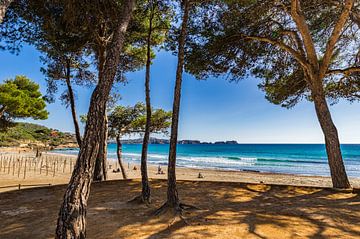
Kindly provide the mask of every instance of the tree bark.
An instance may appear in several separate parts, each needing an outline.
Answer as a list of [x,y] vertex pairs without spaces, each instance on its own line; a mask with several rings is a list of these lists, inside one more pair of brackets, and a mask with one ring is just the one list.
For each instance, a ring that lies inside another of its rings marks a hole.
[[70,104],[72,115],[75,132],[75,134],[79,148],[81,148],[81,141],[82,141],[81,137],[80,130],[77,118],[76,110],[74,93],[72,87],[71,82],[71,78],[70,61],[71,60],[67,59],[66,66],[66,83],[68,91]]
[[117,149],[117,156],[119,165],[122,173],[123,179],[127,179],[127,176],[124,165],[123,166],[122,155],[122,145],[121,140],[119,134],[117,137],[116,135]]
[[0,25],[3,22],[6,12],[7,9],[13,1],[14,0],[1,0],[0,3]]
[[173,207],[177,207],[179,204],[179,200],[177,188],[176,183],[176,153],[177,147],[178,129],[179,115],[181,94],[182,76],[183,69],[184,65],[184,59],[185,43],[187,31],[187,25],[189,14],[189,1],[187,0],[182,1],[184,5],[183,7],[184,11],[178,45],[178,61],[176,73],[176,81],[175,85],[173,106],[172,115],[171,135],[170,140],[170,144],[168,166],[168,179],[167,202],[168,206]]
[[0,118],[3,116],[6,110],[6,106],[2,106],[0,109]]
[[102,138],[100,142],[98,155],[96,159],[93,180],[96,181],[102,181],[107,180],[107,147],[108,129],[108,125],[107,116],[105,113],[104,118],[105,123],[104,125],[101,134],[102,132]]
[[107,174],[108,165],[107,160],[107,151],[108,141],[107,143],[108,137],[108,117],[106,113],[105,116],[105,123],[104,134],[103,149],[104,147],[103,153],[102,164],[103,180],[107,180],[108,179]]
[[148,178],[147,167],[147,157],[151,126],[151,117],[152,112],[151,108],[150,91],[150,78],[151,56],[151,47],[152,27],[154,11],[154,8],[152,0],[150,0],[151,7],[150,5],[151,10],[149,22],[149,29],[147,39],[147,58],[146,65],[145,84],[146,106],[146,120],[145,129],[142,147],[141,164],[142,186],[142,191],[141,198],[143,202],[150,203],[151,197],[151,191]]
[[[321,83],[314,83],[312,89],[312,97],[314,101],[315,109],[317,114],[318,120],[322,129],[325,139],[326,148],[332,181],[333,187],[338,188],[349,188],[350,184],[346,173],[345,168],[342,157],[339,139],[338,134],[336,127],[333,122],[330,111],[328,107]],[[321,82],[318,78],[317,82]]]
[[[107,166],[107,139],[108,133],[107,116],[106,111],[104,117],[106,121],[106,123],[104,126],[102,134],[103,134],[103,137],[100,143],[99,151],[98,155],[96,159],[94,173],[94,180],[97,181],[101,181],[106,180],[107,174],[106,168]],[[101,79],[102,77],[104,66],[106,59],[105,60],[106,54],[106,43],[103,41],[98,41],[97,44],[97,55],[96,55],[98,63],[98,78]],[[104,37],[102,36],[98,38],[102,39]],[[103,30],[99,31],[103,33]]]
[[106,59],[106,64],[104,68],[103,78],[100,79],[92,95],[88,115],[83,141],[73,173],[68,186],[64,195],[64,200],[60,209],[58,218],[55,238],[60,239],[71,238],[82,239],[86,238],[86,216],[87,202],[90,192],[95,161],[99,148],[99,143],[102,137],[101,130],[105,123],[103,115],[106,113],[106,105],[108,98],[115,76],[117,67],[119,63],[119,58],[125,39],[126,32],[135,4],[135,0],[124,0],[119,20],[119,24],[109,45],[109,50]]

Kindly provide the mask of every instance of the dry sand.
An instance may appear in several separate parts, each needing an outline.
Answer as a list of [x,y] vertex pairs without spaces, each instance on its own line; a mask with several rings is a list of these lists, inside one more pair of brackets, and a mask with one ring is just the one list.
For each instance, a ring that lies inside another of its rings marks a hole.
[[[231,182],[258,183],[282,185],[303,186],[328,187],[332,185],[330,177],[314,176],[306,176],[286,174],[266,173],[253,172],[203,169],[185,168],[177,167],[177,179],[182,180],[198,181]],[[19,174],[17,164],[14,170],[11,162],[10,169],[6,166],[5,170],[0,168],[0,192],[12,190],[16,189],[19,183],[23,187],[27,187],[23,185],[34,185],[41,184],[48,185],[67,184],[70,178],[72,170],[71,166],[75,164],[76,157],[62,154],[46,153],[42,157],[49,157],[48,170],[46,173],[45,162],[44,158],[42,173],[40,175],[40,163],[38,163],[36,171],[29,165],[24,179],[24,166],[22,166]],[[140,165],[136,164],[125,164],[128,179],[137,179],[141,178]],[[154,165],[149,165],[148,172],[150,178],[157,179],[167,179],[167,167],[162,165],[163,175],[157,174],[158,166]],[[114,173],[113,169],[118,168],[118,163],[114,160],[109,161],[110,168],[108,172],[108,176],[109,180],[118,180],[123,178],[121,173]],[[360,188],[360,178],[349,178],[353,187]],[[15,157],[23,156],[24,158],[35,155],[28,153],[15,153]],[[53,172],[53,160],[58,160],[55,172]],[[200,172],[204,178],[197,178]],[[65,165],[62,163],[66,160]],[[133,170],[135,166],[137,169]],[[12,187],[5,187],[7,186],[14,186]],[[65,166],[65,169],[61,168]]]
[[[178,181],[178,188],[180,197],[183,202],[195,205],[202,210],[184,213],[188,225],[178,219],[170,226],[173,219],[171,215],[155,216],[151,215],[163,202],[166,195],[166,180],[151,180],[151,185],[153,189],[153,202],[150,207],[139,205],[130,204],[126,201],[140,193],[140,180],[120,180],[93,184],[88,206],[87,221],[87,232],[88,238],[126,238],[133,239],[146,238],[150,239],[161,238],[257,238],[360,238],[360,198],[358,194],[334,192],[328,189],[316,188],[223,182],[202,182]],[[65,187],[63,184],[57,186],[6,192],[0,194],[1,219],[0,224],[0,238],[53,238],[57,216]]]
[[[140,170],[133,170],[134,165],[129,165],[128,176],[133,180],[121,180],[121,173],[109,173],[110,181],[93,184],[88,207],[88,238],[218,238],[360,238],[360,198],[359,194],[337,192],[323,187],[331,186],[331,180],[327,177],[300,176],[280,174],[191,169],[177,168],[179,194],[182,201],[198,206],[201,210],[184,213],[189,225],[178,219],[169,227],[173,219],[172,215],[156,217],[151,214],[164,202],[166,192],[166,175],[157,175],[157,166],[150,166],[149,171],[152,186],[153,202],[150,207],[126,203],[140,193]],[[0,193],[0,238],[53,238],[58,211],[66,185],[15,190],[17,188],[6,188],[0,189],[8,191]],[[28,171],[24,180],[15,173],[0,170],[0,186],[23,184],[37,184],[41,183],[64,184],[68,182],[70,175],[69,168],[63,174],[60,168],[55,175]],[[356,187],[360,186],[360,179],[352,179],[352,184]],[[197,179],[199,171],[205,178]],[[298,185],[298,186],[281,186],[273,184]],[[167,168],[163,167],[165,174]]]

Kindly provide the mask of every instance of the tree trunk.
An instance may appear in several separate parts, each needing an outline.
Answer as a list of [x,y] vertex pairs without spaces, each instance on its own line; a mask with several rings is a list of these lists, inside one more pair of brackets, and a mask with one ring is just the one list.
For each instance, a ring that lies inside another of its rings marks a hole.
[[93,180],[96,181],[102,181],[107,180],[107,145],[108,131],[108,127],[107,116],[105,113],[104,117],[105,123],[101,133],[102,133],[102,138],[100,142],[98,155],[96,159]]
[[6,109],[6,106],[2,106],[0,109],[0,117],[1,119],[4,114]]
[[[326,148],[332,181],[333,187],[338,188],[349,188],[350,184],[348,180],[344,165],[341,152],[339,139],[337,130],[332,120],[331,114],[328,107],[325,96],[323,91],[322,84],[318,84],[314,83],[314,87],[312,89],[312,94],[318,119],[324,135],[325,139]],[[317,82],[321,82],[319,79]]]
[[142,186],[142,191],[141,198],[143,202],[150,203],[151,197],[151,190],[149,184],[147,169],[147,158],[149,141],[150,137],[151,119],[151,112],[152,114],[150,95],[150,78],[151,56],[151,48],[152,26],[154,12],[154,8],[152,0],[150,0],[151,7],[150,5],[151,10],[149,22],[149,29],[147,39],[147,56],[146,67],[145,84],[146,106],[146,122],[144,135],[142,147],[141,164]]
[[81,137],[80,130],[77,118],[76,110],[74,93],[72,88],[71,81],[70,77],[71,77],[70,65],[70,61],[71,60],[67,59],[66,66],[66,83],[68,91],[70,104],[72,115],[75,132],[76,137],[79,148],[81,148]]
[[115,76],[117,67],[119,63],[119,58],[125,39],[126,30],[135,4],[135,0],[127,0],[123,2],[123,8],[120,15],[119,24],[109,45],[109,50],[106,58],[107,58],[103,76],[99,81],[92,95],[88,115],[83,141],[73,173],[65,193],[63,202],[60,209],[58,218],[55,238],[60,239],[72,238],[77,239],[82,239],[86,238],[86,215],[87,201],[90,193],[90,189],[94,168],[95,160],[97,156],[99,148],[99,143],[102,137],[101,130],[105,122],[104,115],[106,112],[106,105],[108,98]]
[[176,207],[179,205],[179,201],[177,189],[176,184],[176,155],[178,132],[179,113],[180,107],[181,90],[182,80],[182,75],[184,63],[184,50],[187,31],[187,25],[189,13],[189,4],[188,0],[183,1],[184,7],[183,5],[184,10],[181,28],[178,45],[178,61],[176,75],[176,81],[175,86],[173,107],[172,114],[172,119],[171,132],[170,143],[168,169],[168,179],[167,202],[168,206],[172,207]]
[[108,117],[106,113],[105,116],[105,121],[104,136],[103,149],[104,147],[102,161],[103,162],[102,164],[103,180],[107,180],[108,179],[107,176],[108,163],[107,162],[107,153],[108,141],[107,143],[108,137]]
[[127,179],[127,177],[124,165],[123,166],[122,155],[122,145],[121,140],[119,134],[116,138],[117,146],[117,152],[118,162],[122,173],[123,179]]
[[2,23],[6,13],[7,8],[8,8],[13,1],[14,0],[1,0],[0,3],[0,24]]
[[[107,113],[105,112],[104,118],[105,116],[106,123],[104,126],[102,134],[103,134],[103,137],[100,143],[99,151],[98,155],[96,159],[94,173],[94,180],[97,181],[101,181],[106,180],[107,172],[106,173],[107,161],[107,139],[108,131],[107,133],[108,128],[107,121]],[[97,56],[98,68],[98,77],[100,80],[103,76],[102,75],[104,67],[106,54],[106,43],[103,41],[99,42],[97,42],[98,49],[97,50]],[[99,31],[103,33],[103,30]],[[105,36],[102,35],[100,38]]]

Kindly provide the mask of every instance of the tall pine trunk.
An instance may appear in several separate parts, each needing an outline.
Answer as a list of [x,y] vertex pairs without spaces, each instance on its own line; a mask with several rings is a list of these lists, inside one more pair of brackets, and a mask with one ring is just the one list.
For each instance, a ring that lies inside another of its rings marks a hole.
[[127,175],[125,169],[122,159],[122,145],[121,140],[119,134],[117,137],[116,135],[117,149],[117,156],[119,165],[122,173],[123,179],[127,179]]
[[[107,143],[108,127],[107,123],[104,126],[102,134],[103,134],[103,137],[101,143],[100,141],[100,146],[97,158],[96,159],[94,173],[94,180],[97,181],[101,181],[106,180],[107,174],[106,170],[103,168],[107,166]],[[101,79],[102,77],[104,66],[106,59],[105,60],[106,54],[106,44],[104,41],[101,41],[97,42],[97,47],[98,78]],[[106,121],[107,122],[107,114],[106,111],[104,116]],[[103,33],[103,29],[101,29],[100,33]],[[101,34],[100,38],[104,38],[103,34],[102,36]]]
[[70,71],[71,66],[70,59],[67,59],[66,64],[66,83],[69,97],[70,105],[72,116],[75,132],[75,134],[79,148],[81,148],[81,141],[82,141],[81,137],[80,130],[77,118],[76,110],[74,93],[72,88],[71,81],[71,69]]
[[[327,104],[324,92],[323,91],[322,84],[317,84],[315,83],[312,90],[312,97],[314,101],[315,108],[320,125],[324,135],[325,139],[326,148],[332,181],[333,187],[338,188],[349,188],[350,184],[346,173],[345,168],[343,161],[342,156],[338,134],[336,127],[333,122],[330,111]],[[321,82],[319,79],[317,82]]]
[[172,117],[170,144],[168,164],[168,179],[167,202],[168,206],[173,207],[178,207],[179,203],[178,193],[176,183],[176,156],[178,133],[178,129],[179,115],[181,94],[182,76],[184,64],[184,59],[185,43],[187,31],[187,25],[189,14],[189,4],[188,0],[184,0],[183,3],[183,16],[180,35],[178,45],[178,61],[176,73],[176,79],[173,104]]
[[108,135],[108,117],[106,113],[105,116],[105,121],[104,136],[103,146],[104,150],[103,151],[102,164],[103,180],[107,180],[108,178],[107,171],[108,167],[107,158],[107,151],[108,141],[107,143]]
[[0,25],[3,22],[6,12],[7,9],[13,1],[14,0],[1,0],[0,3]]
[[105,123],[102,130],[102,139],[99,143],[99,150],[98,155],[96,159],[93,180],[96,181],[102,181],[107,180],[107,147],[108,129],[108,125],[107,116],[105,113],[104,117]]
[[152,113],[150,97],[150,78],[151,56],[151,47],[152,27],[154,11],[154,8],[152,0],[150,0],[151,4],[150,8],[151,8],[149,23],[149,29],[147,39],[147,56],[146,67],[145,84],[146,106],[146,122],[144,135],[142,147],[141,164],[142,186],[142,191],[141,198],[143,202],[150,203],[151,196],[151,192],[149,184],[147,169],[147,160],[148,146],[150,137],[151,119],[151,113]]
[[60,209],[58,218],[55,238],[60,239],[72,238],[77,239],[82,239],[86,238],[86,216],[87,202],[90,192],[90,188],[92,180],[95,161],[99,148],[99,143],[102,137],[101,130],[105,122],[104,114],[106,113],[106,105],[108,98],[115,76],[117,67],[119,63],[119,58],[125,39],[125,35],[135,4],[135,0],[125,0],[120,16],[119,24],[116,29],[112,40],[109,46],[109,50],[106,59],[106,64],[104,68],[103,78],[100,79],[92,95],[88,115],[84,136],[76,164],[68,186],[64,195],[64,200]]

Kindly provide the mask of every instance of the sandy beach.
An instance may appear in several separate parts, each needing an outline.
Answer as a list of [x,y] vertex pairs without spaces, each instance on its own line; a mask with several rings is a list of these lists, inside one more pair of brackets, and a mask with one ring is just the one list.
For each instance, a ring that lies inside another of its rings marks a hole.
[[[14,165],[10,162],[10,168],[2,162],[2,170],[0,170],[0,192],[12,190],[16,190],[19,184],[24,185],[20,187],[30,187],[25,185],[55,185],[68,183],[71,175],[72,167],[75,163],[76,157],[71,155],[50,153],[43,153],[42,157],[44,158],[43,167],[41,173],[39,164],[36,170],[29,165],[27,169],[25,177],[24,175],[24,164],[19,171],[18,164]],[[325,187],[331,187],[331,178],[320,176],[307,176],[287,174],[253,172],[245,171],[237,171],[206,169],[201,169],[177,167],[177,179],[181,180],[196,181],[230,182],[254,183],[280,185],[302,186]],[[158,165],[149,165],[148,169],[149,177],[153,179],[167,179],[167,166],[160,166],[165,174],[158,174]],[[131,163],[126,165],[126,172],[129,179],[141,179],[140,165]],[[123,179],[121,172],[114,173],[113,169],[118,168],[118,164],[115,159],[109,160],[108,180],[119,180]],[[14,156],[14,158],[23,158],[34,157],[34,154],[30,152],[24,153],[24,152],[12,151],[12,153],[8,153],[9,157]],[[360,187],[360,178],[350,178],[352,185],[356,188]],[[48,158],[49,162],[48,170],[46,170],[45,162],[45,158]],[[203,178],[198,178],[200,172]]]
[[[141,192],[139,165],[133,164],[127,165],[128,180],[122,180],[121,173],[113,173],[112,169],[116,168],[117,164],[112,162],[108,182],[94,182],[89,200],[88,221],[88,238],[233,238],[360,238],[360,213],[359,194],[352,192],[339,192],[329,189],[332,180],[328,177],[308,176],[251,172],[228,171],[182,168],[177,168],[178,188],[180,197],[183,201],[197,206],[200,210],[188,211],[184,215],[186,223],[179,219],[174,220],[173,216],[166,214],[159,217],[153,215],[154,211],[163,203],[166,194],[166,167],[162,167],[165,174],[157,175],[157,165],[149,165],[149,173],[152,190],[152,203],[149,207],[127,202]],[[42,154],[45,164],[46,158],[50,167],[39,170],[29,164],[24,178],[24,166],[20,171],[16,168],[6,168],[3,160],[0,172],[0,207],[1,221],[0,238],[53,238],[57,215],[67,183],[71,174],[71,168],[76,158],[68,155],[50,154]],[[355,188],[360,186],[360,179],[350,180]],[[16,154],[31,162],[29,153]],[[16,187],[21,183],[21,191]],[[23,186],[25,185],[38,185],[35,187]],[[198,178],[200,172],[204,177]]]

